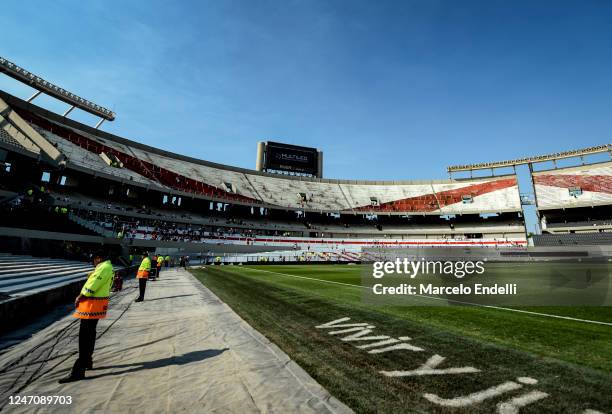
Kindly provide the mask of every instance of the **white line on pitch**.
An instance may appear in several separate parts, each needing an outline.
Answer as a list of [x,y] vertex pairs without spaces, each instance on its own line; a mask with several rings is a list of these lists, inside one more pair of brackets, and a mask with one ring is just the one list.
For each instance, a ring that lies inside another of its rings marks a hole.
[[[423,295],[413,295],[420,297],[437,300],[447,301],[462,304],[476,306],[493,309],[527,314],[552,318],[561,319],[579,322],[603,325],[608,326],[612,326],[612,323],[608,322],[589,320],[565,316],[543,313],[523,310],[503,307],[466,302]],[[283,273],[260,269],[250,268],[243,268],[241,269],[270,273],[290,277],[316,281],[324,283],[334,284],[363,289],[368,289],[368,287],[359,285],[351,284],[320,279]]]

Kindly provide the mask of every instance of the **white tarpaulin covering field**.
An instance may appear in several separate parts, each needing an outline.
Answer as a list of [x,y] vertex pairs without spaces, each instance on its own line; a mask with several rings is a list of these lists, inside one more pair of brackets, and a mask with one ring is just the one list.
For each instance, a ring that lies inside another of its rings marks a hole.
[[[161,278],[148,283],[145,303],[133,303],[136,293],[134,281],[124,284],[124,290],[112,297],[109,317],[99,323],[93,370],[87,371],[87,380],[61,385],[56,381],[67,375],[76,357],[78,329],[78,321],[69,315],[0,355],[0,411],[5,412],[37,412],[174,413],[178,412],[209,413],[291,412],[344,413],[352,411],[333,397],[277,347],[252,328],[212,293],[185,271],[171,269],[162,273]],[[72,405],[9,405],[9,396],[72,396]]]

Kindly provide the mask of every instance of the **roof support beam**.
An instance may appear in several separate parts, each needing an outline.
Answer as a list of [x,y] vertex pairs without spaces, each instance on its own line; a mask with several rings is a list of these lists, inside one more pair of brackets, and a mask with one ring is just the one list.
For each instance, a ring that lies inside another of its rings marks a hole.
[[38,90],[40,91],[36,91],[31,97],[26,100],[26,102],[30,103],[31,102],[41,94],[42,94],[42,91]]
[[71,106],[68,110],[64,112],[63,117],[67,117],[67,115],[71,113],[76,107],[76,106],[72,105],[74,106]]
[[66,156],[62,153],[15,112],[4,100],[0,98],[0,114],[20,132],[37,146],[41,151],[45,155],[57,166],[64,166],[66,163]]
[[[112,121],[115,119],[115,113],[110,110],[72,93],[54,84],[43,79],[0,56],[0,73],[4,73],[9,76],[37,90],[75,107],[99,117]],[[36,98],[36,93],[30,100]]]

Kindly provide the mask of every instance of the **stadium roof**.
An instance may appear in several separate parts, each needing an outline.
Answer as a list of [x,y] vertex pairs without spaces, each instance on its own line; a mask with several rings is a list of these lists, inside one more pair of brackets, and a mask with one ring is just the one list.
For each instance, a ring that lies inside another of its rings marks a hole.
[[[114,121],[116,114],[110,110],[72,93],[52,83],[47,81],[0,56],[0,72],[4,73],[9,76],[34,88],[72,106],[64,115],[65,116],[75,107],[85,111],[106,120]],[[38,94],[29,99],[31,100],[36,97]]]
[[561,152],[538,156],[494,162],[471,164],[463,165],[449,166],[447,169],[449,173],[463,171],[468,171],[484,169],[490,169],[507,167],[525,164],[537,163],[541,162],[552,161],[560,159],[578,157],[599,153],[608,152],[612,151],[612,144],[606,144],[598,146],[590,147],[582,149]]

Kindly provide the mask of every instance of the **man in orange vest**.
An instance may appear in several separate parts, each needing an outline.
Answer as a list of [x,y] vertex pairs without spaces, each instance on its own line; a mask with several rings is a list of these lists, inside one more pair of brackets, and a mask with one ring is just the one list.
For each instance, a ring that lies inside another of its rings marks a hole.
[[149,277],[151,269],[151,261],[149,257],[147,251],[143,255],[143,259],[140,265],[137,273],[137,277],[139,282],[139,297],[134,302],[143,302],[144,298],[146,287],[147,280]]
[[160,276],[162,266],[164,261],[164,257],[163,255],[159,255],[157,258],[156,265],[157,269],[156,278],[159,278]]
[[98,252],[93,255],[93,263],[96,269],[89,276],[75,302],[76,311],[73,316],[80,319],[79,340],[79,354],[78,358],[75,362],[70,375],[58,382],[63,383],[77,381],[85,378],[85,373],[86,369],[92,369],[93,364],[92,359],[95,346],[96,334],[96,328],[99,320],[106,317],[109,300],[110,290],[114,275],[113,267],[107,255],[103,252]]

